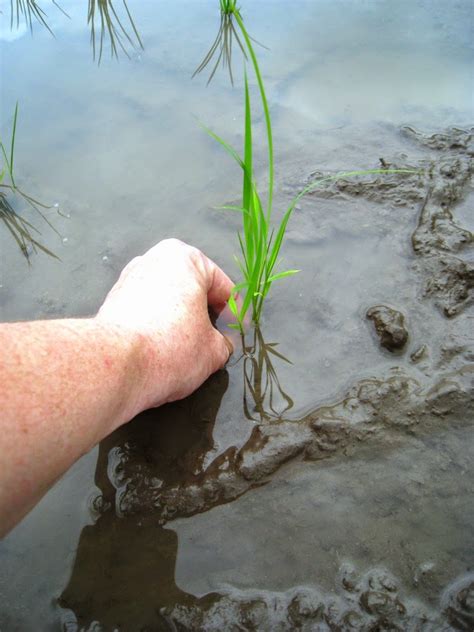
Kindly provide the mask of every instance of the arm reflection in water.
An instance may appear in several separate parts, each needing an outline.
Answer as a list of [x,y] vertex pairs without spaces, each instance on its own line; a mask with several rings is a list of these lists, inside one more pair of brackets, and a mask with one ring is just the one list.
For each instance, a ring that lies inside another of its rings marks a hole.
[[[159,609],[177,604],[209,608],[219,596],[211,593],[200,599],[179,589],[175,581],[175,570],[178,547],[177,533],[163,526],[162,514],[154,511],[149,497],[158,490],[197,484],[204,474],[205,458],[214,445],[212,435],[217,413],[228,384],[228,373],[221,371],[214,375],[196,392],[184,400],[144,412],[133,421],[119,429],[100,444],[95,480],[101,494],[93,503],[93,511],[98,517],[95,523],[82,529],[71,577],[59,600],[60,606],[71,611],[82,630],[97,621],[107,629],[153,629],[165,623]],[[130,493],[136,501],[131,508],[123,500]]]
[[[100,444],[95,481],[101,493],[90,503],[97,522],[82,529],[71,577],[58,602],[85,629],[95,620],[111,630],[120,623],[121,629],[144,629],[159,625],[168,630],[165,609],[169,612],[176,606],[184,606],[200,617],[224,597],[218,593],[210,593],[201,598],[182,591],[175,583],[175,570],[178,547],[177,533],[165,526],[168,521],[205,512],[220,504],[232,502],[251,489],[265,484],[280,465],[301,451],[306,446],[308,430],[303,424],[282,420],[281,415],[292,407],[293,402],[279,385],[272,358],[286,359],[274,350],[275,344],[265,344],[261,331],[255,331],[251,345],[244,345],[245,414],[251,419],[250,407],[257,412],[261,422],[250,427],[247,440],[240,447],[232,446],[215,455],[213,433],[216,417],[230,380],[226,371],[217,372],[197,391],[186,399],[144,412],[130,423],[121,427]],[[283,406],[283,411],[277,412],[275,394]]]

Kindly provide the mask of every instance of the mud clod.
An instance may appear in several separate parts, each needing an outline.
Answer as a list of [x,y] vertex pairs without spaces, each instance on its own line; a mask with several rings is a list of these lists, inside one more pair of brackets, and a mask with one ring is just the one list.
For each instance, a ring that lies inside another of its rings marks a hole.
[[367,318],[373,321],[375,326],[376,332],[379,337],[381,346],[391,351],[403,349],[407,342],[408,338],[408,332],[405,325],[405,320],[402,313],[389,307],[382,305],[378,305],[369,309],[366,314]]
[[422,258],[421,270],[427,278],[425,285],[425,295],[434,297],[437,304],[447,317],[454,317],[474,301],[474,265],[469,261],[461,258],[461,254],[473,244],[473,234],[456,223],[453,212],[454,208],[465,197],[473,172],[473,138],[471,133],[453,130],[449,133],[434,135],[429,137],[411,130],[411,136],[418,142],[446,153],[432,163],[427,173],[427,193],[422,206],[417,226],[412,236],[413,251]]
[[379,591],[368,591],[361,594],[360,602],[363,609],[370,614],[376,615],[392,619],[398,614],[403,614],[407,611],[401,602],[393,598],[387,593]]
[[474,157],[474,128],[467,130],[456,128],[452,128],[444,132],[427,135],[420,132],[408,126],[402,128],[402,134],[422,145],[437,151],[453,151],[469,155]]
[[428,348],[426,344],[423,344],[412,352],[410,356],[411,361],[415,364],[426,358],[428,354]]
[[[386,164],[387,168],[387,173],[378,174],[374,176],[365,176],[361,179],[343,177],[327,182],[322,182],[320,186],[307,195],[328,199],[362,199],[381,204],[389,204],[393,207],[403,207],[422,202],[426,194],[426,187],[422,168],[418,165],[409,163],[401,156]],[[322,180],[326,174],[317,171],[310,174],[305,184],[308,185],[315,181]],[[390,170],[398,170],[403,169],[407,173],[391,173]]]
[[474,575],[471,573],[457,581],[446,590],[442,598],[442,605],[444,609],[444,614],[455,629],[467,632],[471,632],[474,628]]

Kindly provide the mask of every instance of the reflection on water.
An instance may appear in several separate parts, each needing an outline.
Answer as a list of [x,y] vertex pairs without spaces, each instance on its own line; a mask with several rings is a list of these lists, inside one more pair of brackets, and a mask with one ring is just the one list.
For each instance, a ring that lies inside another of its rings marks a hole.
[[[11,235],[29,264],[32,253],[37,253],[39,250],[52,257],[58,259],[57,255],[55,254],[43,244],[37,240],[41,232],[22,215],[16,211],[7,195],[4,191],[0,191],[0,219],[7,230]],[[51,208],[34,199],[15,187],[0,184],[5,189],[10,193],[17,194],[22,200],[26,200],[30,205],[59,236],[59,234],[40,208],[47,209]]]
[[218,32],[210,48],[193,74],[193,78],[199,73],[204,71],[210,64],[212,68],[207,83],[209,84],[214,76],[220,64],[222,64],[223,69],[227,68],[232,86],[234,82],[232,68],[232,55],[234,38],[244,58],[247,59],[247,55],[238,33],[234,25],[232,12],[226,12],[221,9],[220,23]]
[[257,421],[267,421],[280,419],[293,408],[294,404],[293,400],[285,391],[280,383],[274,361],[280,361],[291,364],[290,360],[277,350],[278,343],[266,343],[260,327],[255,327],[252,334],[253,338],[251,343],[247,344],[245,338],[242,339],[243,351],[243,376],[244,388],[243,401],[244,413],[247,419]]
[[[135,22],[127,4],[126,0],[118,3],[113,0],[88,0],[87,22],[90,29],[90,39],[93,51],[93,57],[100,63],[104,48],[105,40],[108,39],[111,56],[118,58],[120,51],[130,58],[129,48],[133,50],[138,48],[143,49],[143,45]],[[10,7],[11,11],[10,22],[11,29],[20,29],[22,22],[26,23],[32,34],[35,22],[41,25],[54,36],[54,32],[49,23],[48,14],[44,8],[45,2],[39,2],[35,0],[11,0]],[[50,5],[61,12],[68,18],[70,17],[67,11],[62,7],[60,2],[51,0]],[[123,9],[116,9],[117,3]],[[121,16],[122,11],[125,15]]]
[[[12,195],[25,202],[59,235],[59,233],[42,211],[52,208],[26,193],[15,185],[13,174],[14,145],[16,128],[18,104],[17,102],[13,125],[11,155],[10,161],[12,165],[10,170],[7,153],[2,142],[0,140],[5,171],[1,170],[0,181],[0,220],[17,244],[21,252],[30,264],[30,255],[39,250],[57,259],[57,255],[38,240],[40,233],[39,229],[15,208],[16,200],[11,200]],[[122,18],[116,9],[113,0],[88,0],[87,22],[90,28],[90,39],[94,57],[100,65],[104,49],[105,39],[109,41],[111,56],[117,58],[120,50],[129,58],[128,46],[133,50],[138,48],[143,49],[142,41],[126,1],[122,0],[126,18]],[[41,3],[34,0],[10,0],[10,28],[19,30],[23,21],[33,34],[34,22],[41,24],[54,37],[54,33],[48,22],[48,16]],[[51,4],[65,16],[70,17],[57,1],[52,0]],[[11,183],[2,182],[4,171],[10,172]]]
[[[110,45],[111,55],[118,58],[119,49],[129,58],[129,54],[127,48],[128,44],[132,49],[140,48],[143,49],[143,45],[138,31],[132,16],[125,0],[122,0],[128,21],[128,23],[121,19],[115,8],[112,0],[89,0],[88,11],[88,21],[91,31],[91,42],[93,49],[94,58],[101,62],[105,37],[107,34]],[[99,25],[99,33],[96,32],[96,21]]]
[[19,106],[17,101],[14,111],[12,130],[9,144],[0,137],[0,148],[2,156],[2,168],[0,172],[0,219],[3,225],[14,239],[23,255],[29,263],[31,253],[40,250],[53,257],[58,258],[51,251],[38,241],[39,230],[13,207],[19,199],[26,203],[55,231],[54,227],[44,213],[49,207],[26,193],[16,185],[14,172],[15,154],[15,144]]
[[[47,15],[40,3],[35,0],[11,0],[10,5],[11,14],[10,17],[10,28],[20,29],[20,25],[21,21],[24,21],[30,30],[33,34],[34,23],[39,23],[49,31],[53,36],[53,32],[48,23]],[[67,17],[67,13],[61,9],[60,5],[53,1],[51,3],[64,13]]]
[[[330,428],[337,430],[348,407],[344,402],[322,423],[323,410],[310,421],[325,465],[319,468],[304,461],[296,469],[296,487],[291,486],[284,472],[270,482],[269,473],[293,455],[299,433],[303,445],[308,436],[304,420],[294,424],[294,438],[288,424],[262,424],[239,451],[233,447],[216,457],[213,432],[218,410],[229,383],[228,374],[223,371],[210,378],[199,391],[183,401],[144,413],[101,443],[94,484],[100,491],[90,506],[95,521],[82,529],[69,579],[58,598],[64,630],[81,630],[206,630],[218,632],[229,629],[269,631],[329,629],[341,630],[416,629],[417,622],[424,621],[426,630],[449,629],[469,630],[473,619],[470,607],[474,589],[473,573],[460,575],[457,582],[448,586],[436,611],[421,601],[414,588],[419,585],[429,589],[432,600],[437,602],[439,592],[431,587],[443,572],[432,559],[432,545],[419,530],[433,511],[424,489],[438,478],[447,457],[439,449],[437,433],[419,434],[417,442],[398,452],[387,434],[384,447],[353,459],[328,462],[328,456],[336,452],[328,446]],[[183,558],[180,518],[199,513],[203,522],[189,526],[193,550],[184,566],[206,586],[207,574],[217,576],[222,562],[232,585],[220,581],[214,589],[198,591],[187,585],[179,571],[179,557]],[[253,584],[252,557],[271,563],[266,585]],[[319,567],[328,556],[337,560],[336,574],[330,578],[331,590],[320,588],[325,574]],[[305,584],[273,592],[270,585],[278,577],[290,578],[306,576]],[[403,577],[397,577],[387,570],[387,539],[393,537],[388,549],[397,551]],[[448,430],[450,450],[465,440],[470,427]],[[227,520],[210,509],[221,510],[225,501],[233,500]],[[460,527],[451,511],[449,521],[454,543]],[[293,558],[294,539],[299,541],[306,559]],[[445,491],[464,489],[454,477]],[[231,494],[227,500],[220,495],[219,479]],[[263,483],[268,483],[269,504],[263,502]],[[275,539],[281,530],[282,552],[275,550]],[[241,547],[246,540],[256,543],[256,550]],[[237,588],[246,578],[250,577],[251,588]],[[420,452],[429,451],[430,458],[419,460]],[[240,468],[242,486],[233,476]],[[251,533],[243,532],[240,525],[251,525]],[[306,504],[301,502],[300,492],[305,489]],[[285,450],[280,438],[290,437]],[[341,468],[346,471],[342,478],[334,473]],[[231,533],[222,532],[222,519]],[[413,586],[406,581],[415,572]],[[415,479],[419,486],[406,488]],[[357,564],[346,561],[355,555]],[[444,519],[439,526],[444,534]]]
[[[72,610],[79,624],[86,627],[95,620],[111,629],[120,624],[120,629],[137,630],[161,622],[159,608],[179,604],[192,606],[201,601],[177,588],[174,575],[178,545],[176,532],[161,526],[174,516],[174,512],[159,503],[169,490],[198,487],[211,468],[206,466],[206,458],[213,449],[213,429],[217,413],[228,384],[228,374],[223,370],[209,379],[198,392],[182,401],[147,411],[103,441],[100,446],[94,482],[101,492],[92,502],[92,511],[98,520],[82,530],[71,578],[59,601],[62,607]],[[206,596],[202,605],[207,605],[213,596]]]
[[110,512],[101,516],[95,524],[84,528],[80,537],[73,571],[67,586],[59,599],[59,606],[71,612],[63,614],[63,621],[70,624],[74,621],[78,626],[70,629],[88,629],[92,622],[99,621],[103,630],[154,630],[169,629],[160,610],[167,607],[171,608],[177,605],[207,610],[218,595],[209,594],[200,598],[181,590],[176,584],[175,569],[178,550],[178,536],[173,530],[154,525],[142,524],[137,517],[121,519]]

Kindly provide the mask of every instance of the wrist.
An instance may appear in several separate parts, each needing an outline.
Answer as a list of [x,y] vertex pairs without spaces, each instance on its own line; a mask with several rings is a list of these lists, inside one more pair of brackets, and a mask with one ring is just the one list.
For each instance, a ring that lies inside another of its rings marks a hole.
[[167,401],[167,386],[166,363],[163,356],[166,344],[160,346],[160,352],[155,340],[145,333],[124,325],[110,322],[105,319],[101,318],[99,313],[94,320],[102,332],[103,338],[109,342],[104,345],[104,365],[108,371],[117,371],[119,377],[117,398],[118,408],[114,426],[110,431],[129,421],[139,413],[151,407],[161,405]]

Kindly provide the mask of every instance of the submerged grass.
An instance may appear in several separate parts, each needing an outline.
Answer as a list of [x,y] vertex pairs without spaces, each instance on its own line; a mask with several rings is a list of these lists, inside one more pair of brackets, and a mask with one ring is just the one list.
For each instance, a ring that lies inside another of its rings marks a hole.
[[[217,60],[212,69],[209,82],[214,75],[221,61],[228,69],[232,81],[231,61],[232,37],[236,37],[245,59],[251,64],[257,83],[265,121],[268,155],[268,190],[266,204],[262,203],[254,173],[253,160],[252,115],[249,86],[246,69],[244,77],[244,108],[245,112],[243,157],[223,139],[206,127],[208,134],[221,144],[243,170],[242,206],[224,206],[220,208],[239,212],[242,216],[242,229],[238,234],[241,257],[234,257],[244,279],[235,286],[228,304],[237,321],[231,326],[243,332],[247,313],[252,309],[252,319],[257,325],[260,320],[265,300],[274,282],[296,274],[300,270],[292,269],[279,271],[280,253],[289,220],[298,201],[309,192],[324,182],[344,177],[351,177],[380,173],[419,173],[412,170],[377,169],[346,172],[320,179],[307,186],[292,200],[279,224],[275,225],[272,220],[274,181],[274,155],[271,117],[263,80],[251,38],[245,26],[236,0],[220,0],[221,21],[217,37],[193,76],[202,71],[217,53]],[[238,293],[244,296],[241,300],[237,300]]]

